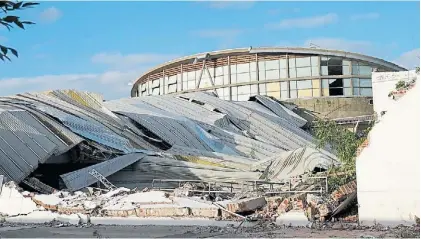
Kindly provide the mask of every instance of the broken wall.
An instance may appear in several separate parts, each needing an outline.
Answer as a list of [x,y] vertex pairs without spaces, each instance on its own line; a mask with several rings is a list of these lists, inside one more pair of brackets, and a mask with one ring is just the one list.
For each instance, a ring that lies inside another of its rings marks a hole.
[[415,224],[415,215],[419,217],[420,207],[420,133],[420,110],[419,83],[411,90],[395,104],[389,107],[388,112],[375,126],[370,133],[368,146],[362,151],[356,162],[357,173],[359,215],[360,222],[364,224],[372,224],[376,222],[382,224],[392,225],[405,224]]

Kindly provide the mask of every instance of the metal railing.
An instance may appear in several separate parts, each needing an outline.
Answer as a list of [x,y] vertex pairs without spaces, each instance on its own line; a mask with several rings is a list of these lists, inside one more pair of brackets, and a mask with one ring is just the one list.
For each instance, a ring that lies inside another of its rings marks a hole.
[[[249,181],[251,180],[233,182],[231,181],[213,181],[195,180],[173,179],[152,179],[151,189],[156,189],[162,191],[172,191],[178,186],[168,187],[168,184],[178,185],[179,188],[183,186],[186,183],[195,183],[203,185],[202,189],[192,189],[188,191],[199,193],[224,193],[229,194],[243,192],[247,190],[254,192],[261,190],[266,194],[298,193],[318,193],[322,194],[328,192],[328,184],[327,177],[325,176],[323,177],[292,178],[287,179],[283,182],[270,182],[262,180],[257,180]],[[316,185],[319,184],[320,188],[316,190],[294,190],[293,185],[294,181],[312,180],[319,179],[324,181],[320,183],[316,183]],[[213,190],[214,187],[225,188],[224,190]],[[167,187],[163,187],[163,183],[167,183]]]

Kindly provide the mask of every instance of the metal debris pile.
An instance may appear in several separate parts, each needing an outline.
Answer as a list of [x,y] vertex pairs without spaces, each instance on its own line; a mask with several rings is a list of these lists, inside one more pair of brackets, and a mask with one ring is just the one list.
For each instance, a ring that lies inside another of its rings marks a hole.
[[99,182],[99,178],[105,178],[115,187],[140,188],[150,187],[154,179],[200,180],[217,182],[228,181],[238,182],[260,180],[279,182],[310,172],[324,170],[338,162],[328,146],[323,149],[316,149],[315,140],[305,129],[307,121],[279,102],[269,97],[263,96],[251,97],[246,103],[221,100],[214,95],[202,92],[176,95],[143,97],[108,101],[104,101],[100,95],[70,90],[56,90],[42,93],[27,93],[0,98],[0,175],[5,175],[5,181],[14,181],[26,189],[39,192],[48,193],[59,190],[77,191]]

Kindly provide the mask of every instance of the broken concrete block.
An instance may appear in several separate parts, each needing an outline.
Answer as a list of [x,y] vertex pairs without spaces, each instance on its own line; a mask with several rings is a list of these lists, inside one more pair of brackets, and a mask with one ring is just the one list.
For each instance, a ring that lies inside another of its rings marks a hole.
[[35,224],[51,222],[57,218],[58,214],[48,211],[35,211],[27,215],[22,215],[14,217],[9,217],[5,219],[6,222],[13,223],[21,223],[26,224],[35,223]]
[[190,215],[194,217],[209,218],[217,218],[220,214],[220,209],[216,208],[190,208]]
[[68,215],[60,214],[62,215],[58,215],[56,220],[61,222],[70,224],[74,225],[78,225],[80,222],[80,217],[76,214],[72,214]]
[[185,216],[189,216],[190,212],[189,208],[179,207],[163,207],[161,208],[136,208],[135,211],[137,216],[140,217],[170,217]]
[[247,198],[243,199],[230,203],[227,204],[227,210],[237,213],[240,212],[246,212],[253,211],[260,208],[264,207],[266,204],[266,199],[263,197],[259,197],[257,198]]
[[295,226],[304,227],[308,225],[309,223],[308,219],[306,216],[304,211],[302,210],[292,210],[288,212],[281,215],[277,217],[275,223],[279,225]]
[[3,185],[1,194],[0,195],[0,214],[7,216],[14,216],[23,214],[27,214],[37,210],[37,206],[31,198],[25,197],[19,192],[14,184],[8,183]]

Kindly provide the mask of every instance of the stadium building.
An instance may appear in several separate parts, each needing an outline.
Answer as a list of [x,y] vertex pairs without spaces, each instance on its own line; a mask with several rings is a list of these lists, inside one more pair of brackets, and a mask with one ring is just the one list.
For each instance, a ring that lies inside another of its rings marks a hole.
[[219,97],[226,100],[241,101],[249,100],[250,95],[267,95],[283,101],[291,102],[299,108],[307,111],[315,115],[332,119],[349,119],[373,115],[372,88],[371,75],[373,71],[381,72],[402,71],[407,70],[399,66],[381,59],[360,54],[335,50],[312,48],[244,48],[216,51],[188,56],[173,60],[149,70],[134,83],[131,92],[132,97],[151,95],[177,94],[189,92],[204,91],[214,92]]

